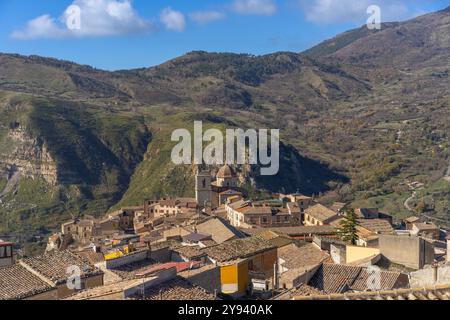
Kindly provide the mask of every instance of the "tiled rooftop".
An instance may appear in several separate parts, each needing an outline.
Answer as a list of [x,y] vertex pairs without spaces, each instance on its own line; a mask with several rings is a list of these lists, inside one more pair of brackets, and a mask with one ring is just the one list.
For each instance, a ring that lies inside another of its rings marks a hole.
[[172,250],[178,253],[183,257],[191,260],[192,259],[198,259],[203,257],[207,255],[204,251],[203,252],[199,246],[187,246],[177,245],[172,248]]
[[278,257],[282,259],[284,262],[282,265],[288,269],[302,268],[317,265],[327,259],[329,255],[321,250],[314,244],[306,244],[299,247],[295,244],[291,244],[291,245],[278,249]]
[[307,209],[306,209],[305,213],[311,216],[320,221],[325,222],[329,221],[336,217],[337,216],[336,212],[320,204],[317,204],[313,206]]
[[302,284],[298,287],[290,290],[286,292],[284,292],[278,296],[273,299],[276,300],[290,300],[296,297],[301,297],[320,296],[325,294],[315,288],[305,284]]
[[[349,290],[360,291],[370,291],[369,280],[370,273],[367,268],[344,265],[330,264],[324,263],[311,280],[309,284],[319,290],[326,292],[327,294],[342,293]],[[408,279],[406,275],[398,272],[392,272],[380,271],[380,290],[389,290],[394,289],[397,285],[408,286]]]
[[207,248],[202,249],[207,255],[218,262],[225,262],[238,259],[242,259],[250,257],[257,254],[271,249],[275,249],[276,247],[267,241],[257,237],[247,238],[234,240],[215,246]]
[[426,288],[403,289],[374,292],[350,293],[340,294],[305,296],[301,294],[293,298],[296,300],[443,300],[447,301],[450,300],[450,284],[446,285]]
[[51,286],[30,272],[20,265],[16,265],[7,267],[0,267],[0,300],[18,300],[23,299],[52,290]]
[[188,281],[180,277],[176,277],[175,279],[165,282],[150,289],[146,291],[144,298],[137,296],[133,299],[142,300],[166,300],[164,301],[173,300],[188,300],[192,301],[199,300],[215,300],[214,296],[208,293],[204,290],[198,287],[193,285]]
[[266,230],[276,231],[274,232],[285,234],[294,237],[298,236],[319,235],[327,235],[336,234],[336,229],[332,226],[326,225],[324,226],[305,226],[291,227],[269,228]]
[[213,240],[219,244],[234,238],[243,238],[244,236],[241,232],[232,226],[226,221],[219,218],[214,218],[198,225],[197,228],[198,232],[209,234],[211,235]]
[[95,252],[91,249],[75,253],[87,261],[92,264],[96,264],[104,261],[104,255],[100,252]]
[[395,231],[391,224],[386,220],[382,219],[358,219],[358,224],[362,227],[374,233],[379,234],[395,234]]
[[361,271],[362,268],[358,267],[345,266],[332,264],[323,264],[310,281],[309,285],[310,285],[319,290],[328,293],[341,293],[345,291],[355,280]]
[[[399,279],[402,275],[407,278],[404,279],[406,285],[409,281],[407,275],[396,272],[391,272],[381,271],[380,283],[381,289],[385,290],[394,289]],[[370,281],[369,276],[370,278],[371,274],[366,268],[363,268],[358,276],[350,287],[351,290],[358,291],[366,291],[368,288],[368,284]]]
[[68,251],[52,251],[54,252],[49,252],[42,255],[31,258],[23,259],[21,263],[31,268],[57,285],[65,283],[68,276],[67,273],[68,268],[75,266],[79,267],[81,271],[81,277],[84,278],[97,275],[101,275],[103,272],[80,257]]

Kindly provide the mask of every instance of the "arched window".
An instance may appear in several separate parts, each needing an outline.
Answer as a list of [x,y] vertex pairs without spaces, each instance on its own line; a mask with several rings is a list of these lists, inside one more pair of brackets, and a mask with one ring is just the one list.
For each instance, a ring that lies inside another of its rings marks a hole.
[[203,188],[206,188],[206,179],[203,179],[202,186],[203,184]]

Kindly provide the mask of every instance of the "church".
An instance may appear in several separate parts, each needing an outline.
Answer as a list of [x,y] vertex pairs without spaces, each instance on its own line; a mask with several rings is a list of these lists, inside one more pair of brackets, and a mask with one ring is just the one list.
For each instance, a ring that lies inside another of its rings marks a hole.
[[199,169],[196,175],[196,183],[195,187],[196,195],[196,199],[199,206],[204,208],[209,207],[214,209],[226,203],[229,198],[237,196],[243,197],[243,192],[237,185],[237,176],[234,170],[228,165],[224,165],[217,173],[214,182],[211,171],[201,170]]

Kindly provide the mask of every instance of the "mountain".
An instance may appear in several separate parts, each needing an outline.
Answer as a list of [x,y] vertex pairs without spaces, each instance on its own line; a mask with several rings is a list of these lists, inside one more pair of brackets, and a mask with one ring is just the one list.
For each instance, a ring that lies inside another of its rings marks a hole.
[[[230,127],[257,128],[263,126],[272,128],[274,117],[265,114],[265,109],[282,107],[290,108],[293,101],[306,102],[318,110],[335,99],[368,90],[366,84],[334,68],[326,67],[298,54],[282,53],[261,57],[243,55],[194,52],[155,68],[114,72],[106,72],[64,61],[34,56],[0,55],[0,209],[1,235],[12,235],[21,242],[32,242],[37,236],[44,236],[65,219],[84,214],[102,215],[115,205],[140,203],[145,199],[162,195],[193,196],[193,167],[175,167],[170,160],[171,132],[178,128],[192,128],[194,120],[203,120],[205,124],[223,129]],[[329,169],[328,165],[302,155],[285,139],[281,149],[282,168],[279,175],[270,180],[244,173],[242,183],[250,185],[255,182],[260,187],[270,191],[304,192],[309,194],[330,191],[330,182],[344,183],[349,180],[344,174]],[[256,110],[262,111],[258,118],[253,116]],[[286,88],[278,88],[280,80]],[[283,90],[292,94],[284,95]]]
[[222,53],[192,52],[156,67],[109,72],[65,61],[41,57],[0,54],[0,237],[11,236],[23,243],[37,243],[67,217],[88,214],[101,215],[113,208],[140,203],[143,199],[166,195],[193,196],[193,166],[174,166],[170,160],[172,130],[180,128],[192,129],[194,120],[203,120],[205,128],[281,128],[281,171],[276,177],[258,177],[248,165],[238,168],[242,185],[249,188],[253,197],[263,196],[253,192],[256,186],[268,191],[299,192],[318,195],[323,202],[348,201],[357,206],[376,206],[399,217],[410,214],[402,204],[412,195],[407,183],[419,180],[425,187],[417,192],[413,204],[438,223],[447,224],[450,215],[448,199],[450,184],[443,178],[450,163],[450,91],[448,79],[449,65],[449,9],[404,22],[385,24],[378,32],[362,28],[344,33],[303,53],[280,52],[262,56]]
[[370,31],[364,26],[358,29],[347,32],[306,51],[305,54],[325,62],[334,61],[341,65],[346,65],[345,69],[350,69],[360,75],[373,80],[378,78],[385,80],[387,76],[392,77],[397,77],[407,73],[413,72],[418,74],[430,68],[435,68],[445,72],[448,68],[450,59],[449,44],[450,12],[449,8],[433,13],[427,14],[405,22],[383,24],[381,30]]

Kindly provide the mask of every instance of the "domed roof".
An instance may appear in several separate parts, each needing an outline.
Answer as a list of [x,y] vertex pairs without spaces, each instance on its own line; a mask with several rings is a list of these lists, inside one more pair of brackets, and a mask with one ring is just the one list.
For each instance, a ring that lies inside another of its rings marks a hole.
[[233,178],[234,176],[234,172],[232,168],[228,165],[225,165],[221,168],[220,168],[217,174],[217,178],[221,179],[228,178]]

